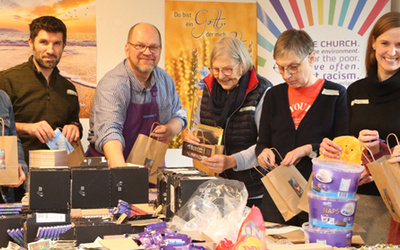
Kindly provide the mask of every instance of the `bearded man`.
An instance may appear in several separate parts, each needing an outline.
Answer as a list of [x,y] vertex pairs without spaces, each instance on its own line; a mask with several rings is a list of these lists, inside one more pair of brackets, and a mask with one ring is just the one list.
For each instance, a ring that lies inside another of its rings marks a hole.
[[[96,156],[105,155],[110,167],[126,166],[126,160],[139,133],[146,134],[161,141],[166,142],[185,128],[187,124],[186,111],[182,109],[180,100],[175,88],[175,84],[171,76],[162,69],[157,66],[160,59],[162,45],[160,32],[154,25],[146,23],[138,23],[130,28],[125,49],[126,58],[100,80],[96,89],[90,116],[90,129],[88,139],[90,143],[87,156]],[[150,133],[153,122],[161,124]]]

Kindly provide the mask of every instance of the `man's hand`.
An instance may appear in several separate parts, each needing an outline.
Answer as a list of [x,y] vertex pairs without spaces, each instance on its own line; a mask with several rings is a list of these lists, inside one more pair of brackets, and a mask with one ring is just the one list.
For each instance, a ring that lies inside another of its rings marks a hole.
[[23,184],[23,183],[26,179],[26,176],[22,168],[22,166],[20,163],[18,166],[19,177],[18,184],[16,185],[5,185],[3,186],[13,187],[11,188],[16,188]]
[[152,137],[155,139],[165,143],[170,139],[171,139],[176,135],[182,130],[182,126],[181,121],[175,118],[172,118],[167,124],[163,125],[159,125],[150,133],[150,137]]
[[108,164],[110,168],[118,167],[122,167],[126,166],[125,157],[124,159],[123,151],[123,147],[121,142],[117,140],[112,140],[107,142],[106,142],[103,147],[104,154],[107,160],[108,160]]
[[80,138],[79,127],[73,124],[68,124],[63,127],[62,132],[65,137],[68,141],[70,143],[74,142],[72,141],[76,141]]
[[152,132],[150,135],[152,137],[157,140],[162,141],[160,142],[166,143],[172,136],[171,130],[168,125],[158,125]]
[[49,125],[47,121],[44,120],[36,123],[16,123],[17,129],[20,135],[25,133],[27,134],[36,136],[40,142],[45,143],[51,140],[56,137],[55,133],[51,126]]

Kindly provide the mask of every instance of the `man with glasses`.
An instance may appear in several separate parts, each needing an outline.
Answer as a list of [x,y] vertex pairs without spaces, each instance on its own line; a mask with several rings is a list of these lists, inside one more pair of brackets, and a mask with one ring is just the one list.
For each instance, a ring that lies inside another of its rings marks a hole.
[[[154,26],[147,23],[138,23],[130,29],[125,47],[126,59],[105,75],[98,84],[94,98],[90,116],[89,147],[88,156],[94,156],[105,155],[109,162],[110,167],[126,166],[126,160],[139,133],[145,134],[163,142],[166,142],[185,128],[187,124],[186,113],[182,108],[173,79],[162,69],[156,66],[160,59],[162,45],[160,31]],[[154,123],[161,123],[154,130],[150,133],[151,128]]]

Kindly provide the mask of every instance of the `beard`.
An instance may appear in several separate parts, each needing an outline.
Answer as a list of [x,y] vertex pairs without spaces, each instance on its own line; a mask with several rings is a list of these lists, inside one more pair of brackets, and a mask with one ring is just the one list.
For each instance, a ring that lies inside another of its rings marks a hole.
[[[52,69],[56,67],[58,64],[60,60],[60,58],[56,58],[55,56],[51,56],[50,55],[51,59],[47,56],[45,61],[43,58],[35,56],[35,59],[38,64],[41,67],[48,69]],[[48,60],[49,58],[50,60]]]
[[33,46],[33,55],[35,60],[41,68],[52,69],[56,67],[58,64],[61,58],[61,53],[59,57],[55,54],[45,54],[41,55],[39,51],[36,50],[35,46]]
[[157,66],[158,61],[156,58],[152,57],[147,57],[150,61],[145,60],[142,58],[146,58],[146,57],[138,58],[140,57],[133,58],[129,56],[128,58],[127,58],[131,66],[133,67],[135,71],[145,74],[150,74]]

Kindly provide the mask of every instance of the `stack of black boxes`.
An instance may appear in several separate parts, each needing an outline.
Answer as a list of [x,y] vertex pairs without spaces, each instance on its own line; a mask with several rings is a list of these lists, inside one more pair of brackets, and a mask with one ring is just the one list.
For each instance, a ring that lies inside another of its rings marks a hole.
[[[96,158],[86,159],[80,167],[44,169],[40,168],[30,170],[30,184],[29,209],[34,212],[27,221],[26,225],[25,242],[31,242],[35,240],[38,226],[62,225],[69,224],[74,220],[74,226],[71,232],[66,233],[68,239],[72,236],[79,244],[83,242],[93,242],[97,236],[103,236],[109,234],[115,234],[132,233],[132,227],[128,224],[117,224],[109,222],[99,221],[88,219],[80,219],[76,220],[70,218],[70,210],[77,208],[84,209],[105,208],[116,207],[120,199],[132,204],[143,203],[148,203],[148,190],[149,184],[148,169],[142,166],[138,166],[114,168],[108,168],[107,163]],[[65,215],[65,221],[52,221],[37,223],[37,215],[41,213],[56,213]]]

